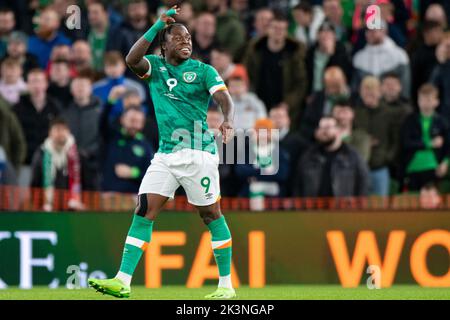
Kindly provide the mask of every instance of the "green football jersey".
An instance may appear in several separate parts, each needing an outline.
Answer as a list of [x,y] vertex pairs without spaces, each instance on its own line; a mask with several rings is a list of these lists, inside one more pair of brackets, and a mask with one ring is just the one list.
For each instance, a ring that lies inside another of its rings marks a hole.
[[223,80],[212,66],[190,58],[177,66],[171,65],[162,57],[154,55],[144,56],[151,65],[146,79],[148,83],[152,100],[154,105],[159,135],[159,152],[170,153],[186,148],[206,151],[216,154],[216,146],[213,135],[208,131],[206,120],[208,106],[212,94],[219,90],[224,90],[226,87]]

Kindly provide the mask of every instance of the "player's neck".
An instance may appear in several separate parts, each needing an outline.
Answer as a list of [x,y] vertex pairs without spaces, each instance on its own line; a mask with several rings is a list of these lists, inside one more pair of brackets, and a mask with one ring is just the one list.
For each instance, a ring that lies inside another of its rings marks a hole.
[[182,64],[188,60],[190,59],[178,59],[180,58],[166,56],[165,61],[166,59],[166,62],[174,66],[178,66]]

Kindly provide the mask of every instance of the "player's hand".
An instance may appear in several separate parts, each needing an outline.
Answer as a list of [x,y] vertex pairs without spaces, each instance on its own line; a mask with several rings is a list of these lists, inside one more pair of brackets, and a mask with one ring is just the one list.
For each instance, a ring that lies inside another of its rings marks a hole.
[[[173,23],[175,23],[175,19],[171,16],[169,16],[165,13],[162,13],[159,19],[167,25]],[[171,7],[170,11],[171,9],[175,10],[175,15],[179,14],[180,10],[180,8],[179,7],[175,5],[176,6]]]
[[108,97],[108,100],[115,101],[123,97],[127,89],[124,85],[116,85],[118,86],[114,86],[111,90]]
[[118,177],[126,179],[126,178],[130,178],[132,174],[132,170],[130,166],[123,164],[117,164],[115,167],[115,172]]
[[219,128],[220,131],[222,135],[222,139],[225,144],[229,142],[233,136],[234,135],[234,131],[232,123],[228,121],[224,121]]
[[437,137],[433,138],[432,143],[433,148],[441,148],[443,146],[444,142],[444,140],[442,136],[435,136]]

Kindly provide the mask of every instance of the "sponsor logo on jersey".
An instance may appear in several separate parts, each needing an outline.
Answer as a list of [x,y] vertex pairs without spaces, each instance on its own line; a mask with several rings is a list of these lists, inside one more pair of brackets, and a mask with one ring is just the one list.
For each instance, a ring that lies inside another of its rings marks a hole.
[[218,76],[214,79],[218,82],[223,82],[223,78],[222,80],[221,76]]
[[167,71],[167,68],[163,66],[164,67],[160,67],[160,72]]
[[189,83],[193,82],[196,78],[197,76],[195,72],[186,72],[184,73],[183,74],[183,78],[185,82]]

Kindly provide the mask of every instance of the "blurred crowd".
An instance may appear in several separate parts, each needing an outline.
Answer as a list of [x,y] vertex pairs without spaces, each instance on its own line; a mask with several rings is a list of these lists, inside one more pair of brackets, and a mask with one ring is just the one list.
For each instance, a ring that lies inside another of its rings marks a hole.
[[[450,17],[450,1],[376,0],[200,0],[183,1],[158,0],[83,0],[12,0],[0,3],[0,184],[45,188],[46,196],[43,206],[51,203],[53,189],[69,189],[71,205],[76,209],[80,204],[80,192],[85,190],[111,192],[136,193],[142,178],[158,146],[158,134],[154,111],[148,88],[126,66],[124,58],[133,44],[147,31],[160,14],[176,3],[182,12],[175,18],[186,25],[192,33],[193,57],[214,66],[226,82],[235,105],[235,128],[259,133],[277,129],[278,135],[255,135],[248,138],[264,140],[253,151],[257,162],[220,165],[222,195],[229,197],[338,197],[376,195],[384,196],[405,192],[443,191],[447,181],[450,150],[450,35],[447,31]],[[221,122],[221,110],[211,102],[207,118],[210,129],[218,128]],[[367,7],[373,4],[379,7],[380,23],[375,29],[367,27]],[[77,10],[66,10],[73,4],[80,6],[80,19],[76,20]],[[148,53],[161,54],[156,40]],[[277,154],[275,167],[271,154]]]

